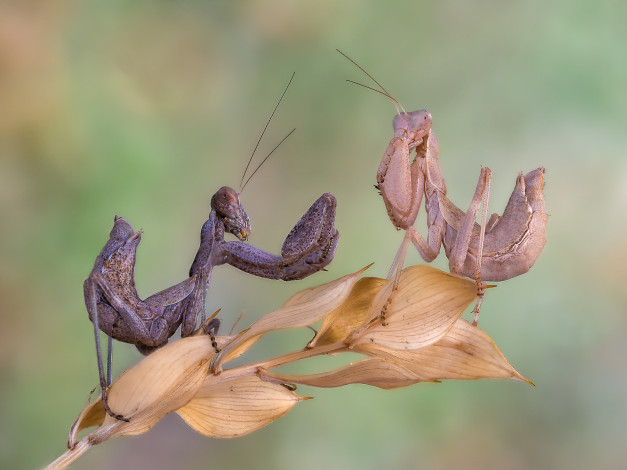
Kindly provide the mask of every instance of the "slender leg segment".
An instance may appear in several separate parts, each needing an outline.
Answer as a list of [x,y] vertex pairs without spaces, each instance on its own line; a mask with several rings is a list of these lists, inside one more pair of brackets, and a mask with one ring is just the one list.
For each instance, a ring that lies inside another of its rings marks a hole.
[[381,322],[382,326],[386,326],[387,324],[385,320],[387,310],[398,288],[403,267],[410,239],[410,232],[406,231],[403,241],[396,255],[391,268],[388,274],[388,280],[394,277],[392,290],[388,298],[382,308],[380,314]]
[[108,384],[107,380],[110,380],[110,366],[107,372],[107,379],[105,375],[102,358],[102,351],[101,347],[97,305],[97,296],[94,282],[90,280],[90,292],[93,316],[94,333],[96,346],[97,360],[99,372],[99,377],[103,407],[108,414],[114,418],[122,421],[129,422],[129,419],[112,411],[108,404],[107,394]]
[[488,209],[489,203],[490,192],[491,172],[488,171],[484,194],[482,200],[482,217],[481,226],[478,249],[477,253],[475,274],[477,285],[477,301],[473,311],[474,316],[473,323],[474,327],[478,325],[478,319],[485,291],[486,285],[485,283],[481,281],[481,267],[487,222]]
[[449,264],[451,272],[460,274],[467,256],[471,240],[472,232],[480,205],[482,205],[482,219],[476,258],[475,277],[477,285],[477,301],[473,310],[474,316],[473,323],[476,327],[486,287],[485,283],[481,281],[481,267],[487,220],[490,189],[490,184],[492,173],[489,168],[485,167],[481,170],[475,193],[460,226],[449,260]]
[[107,386],[110,386],[112,382],[112,369],[113,347],[113,338],[110,336],[108,336],[107,353]]

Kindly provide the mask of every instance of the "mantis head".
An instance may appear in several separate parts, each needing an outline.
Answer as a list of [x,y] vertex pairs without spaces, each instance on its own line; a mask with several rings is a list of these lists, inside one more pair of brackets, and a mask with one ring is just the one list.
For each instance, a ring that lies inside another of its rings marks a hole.
[[415,147],[421,144],[424,138],[429,134],[432,122],[431,114],[426,110],[418,110],[420,111],[406,112],[402,112],[395,115],[393,122],[394,133],[395,137],[405,137],[410,139],[413,143],[412,147]]
[[216,211],[217,216],[223,221],[226,231],[233,234],[241,241],[246,241],[251,232],[250,219],[240,202],[238,193],[233,189],[224,185],[213,196],[211,200],[211,208]]
[[129,223],[123,218],[116,215],[114,217],[114,225],[111,231],[109,236],[111,240],[114,240],[122,244],[128,241],[135,233],[135,232]]
[[[102,255],[104,259],[104,268],[118,264],[125,263],[127,259],[130,260],[131,269],[134,264],[135,251],[141,239],[141,230],[135,232],[129,223],[123,218],[116,215],[114,218],[114,225],[109,236],[109,240],[102,251]],[[113,257],[114,253],[118,256]]]
[[136,247],[139,242],[140,237],[141,239],[142,230],[135,232],[130,224],[123,218],[116,215],[114,217],[114,225],[110,233],[110,240],[115,243],[121,246],[133,243]]

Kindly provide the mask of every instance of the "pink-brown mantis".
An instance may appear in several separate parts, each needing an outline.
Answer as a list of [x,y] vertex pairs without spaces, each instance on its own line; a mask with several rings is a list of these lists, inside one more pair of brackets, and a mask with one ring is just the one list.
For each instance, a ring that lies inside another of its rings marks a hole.
[[[394,286],[397,286],[409,243],[412,242],[424,260],[430,262],[436,258],[442,245],[449,260],[449,269],[453,273],[476,279],[478,300],[474,310],[474,322],[476,326],[486,284],[482,281],[503,281],[527,272],[535,262],[544,246],[547,217],[543,193],[544,183],[544,167],[517,176],[515,188],[501,217],[495,213],[487,220],[488,204],[492,171],[485,166],[481,170],[475,193],[465,213],[449,200],[439,163],[437,138],[431,129],[432,117],[427,110],[408,112],[369,74],[353,60],[337,50],[369,77],[380,89],[375,89],[355,82],[351,82],[382,94],[392,100],[398,110],[393,122],[394,135],[385,152],[377,173],[377,188],[383,198],[390,220],[398,230],[405,230],[405,236],[391,267],[388,278],[394,277]],[[414,226],[424,194],[427,216],[428,234],[426,242]],[[483,200],[482,225],[475,223],[478,210]],[[382,309],[381,318],[385,324],[385,313],[393,294]],[[416,155],[412,162],[409,156],[415,149]]]
[[[209,217],[202,227],[200,245],[189,272],[189,278],[180,283],[143,300],[139,297],[135,287],[134,274],[137,247],[141,239],[141,231],[135,232],[126,220],[116,216],[108,241],[96,259],[93,269],[84,283],[85,304],[94,327],[100,382],[104,407],[109,414],[118,419],[127,420],[122,416],[114,413],[108,406],[106,392],[111,380],[112,339],[134,344],[144,355],[164,345],[180,326],[182,337],[191,335],[195,331],[198,314],[201,313],[201,323],[210,334],[219,326],[218,320],[205,323],[205,300],[213,266],[229,264],[248,273],[265,278],[291,280],[301,279],[322,269],[333,260],[339,236],[334,226],[336,201],[332,194],[326,193],[316,200],[287,236],[278,257],[245,242],[251,231],[249,217],[240,202],[239,193],[230,187],[224,186],[213,195]],[[100,344],[100,329],[108,336],[107,372],[105,377]],[[231,233],[240,240],[228,242],[224,240],[225,233]],[[287,86],[265,127],[262,136],[286,92]],[[262,163],[276,150],[277,146]]]

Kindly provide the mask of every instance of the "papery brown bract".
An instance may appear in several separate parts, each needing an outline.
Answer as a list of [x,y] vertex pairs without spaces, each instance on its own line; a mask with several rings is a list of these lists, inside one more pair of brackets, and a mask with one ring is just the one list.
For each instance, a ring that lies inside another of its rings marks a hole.
[[198,432],[210,437],[223,438],[231,438],[248,434],[267,425],[283,416],[296,404],[304,399],[280,384],[263,381],[255,375],[230,378],[222,381],[219,376],[209,375],[193,399],[177,412],[186,422],[190,426]]
[[[525,380],[509,363],[489,336],[459,317],[476,296],[475,282],[425,266],[414,266],[402,271],[398,289],[387,309],[386,326],[381,325],[380,312],[392,289],[392,281],[376,278],[358,279],[363,270],[324,285],[305,290],[294,295],[280,308],[264,316],[237,336],[217,336],[216,340],[222,352],[216,355],[209,337],[201,335],[186,338],[161,348],[130,369],[112,384],[109,391],[109,403],[113,410],[130,418],[130,422],[119,421],[106,414],[100,399],[85,408],[70,430],[69,450],[51,465],[67,466],[92,446],[114,437],[145,432],[166,414],[175,411],[194,429],[209,437],[230,438],[250,433],[278,419],[303,399],[283,384],[294,383],[320,387],[334,387],[359,383],[386,389],[399,388],[420,382],[450,379],[510,378]],[[268,331],[305,326],[321,319],[323,326],[306,348],[274,358],[248,364],[222,371],[222,365],[246,351]],[[352,351],[369,357],[334,370],[308,375],[289,375],[271,371],[276,367],[310,357]],[[99,426],[81,440],[77,440],[78,433],[91,426]],[[216,372],[211,371],[210,364],[213,359]]]
[[517,379],[531,383],[514,369],[491,338],[482,330],[463,319],[459,319],[449,331],[438,341],[423,348],[412,350],[398,350],[375,344],[364,344],[357,347],[355,351],[375,357],[382,358],[392,361],[399,365],[428,380],[463,379],[486,379],[490,378]]
[[370,312],[370,308],[376,295],[379,291],[388,281],[384,279],[372,277],[367,277],[359,280],[353,287],[347,299],[338,307],[327,315],[326,315],[318,332],[314,338],[307,346],[309,348],[342,342],[344,342],[348,336],[364,324]]
[[295,294],[280,308],[265,315],[258,320],[221,351],[217,357],[212,369],[216,373],[220,373],[222,369],[222,364],[240,355],[253,344],[261,336],[270,331],[282,329],[307,326],[319,320],[342,304],[349,295],[354,285],[367,267],[359,271],[323,285],[307,289]]
[[417,349],[438,341],[453,325],[476,296],[476,287],[475,283],[459,276],[449,274],[429,266],[420,265],[407,268],[402,272],[398,288],[387,309],[385,326],[380,322],[379,314],[383,305],[390,296],[393,283],[390,281],[382,287],[374,298],[364,327],[350,335],[346,342],[351,347],[366,344],[375,344],[392,349],[405,350]]
[[384,389],[391,389],[403,387],[424,381],[424,379],[412,371],[392,361],[379,358],[371,358],[356,362],[335,370],[316,374],[304,375],[298,375],[280,374],[264,371],[262,377],[268,380],[314,386],[324,388],[338,387],[353,384],[362,384],[369,385]]
[[99,426],[86,437],[93,445],[121,435],[141,434],[149,429],[165,415],[176,410],[189,401],[201,386],[207,374],[211,358],[216,354],[208,336],[196,336],[178,340],[159,349],[120,376],[109,388],[109,406],[131,420],[127,422],[118,420],[104,413],[101,398],[86,407],[72,427],[69,440],[69,447],[75,446],[78,433],[89,426]]
[[447,379],[512,378],[525,380],[508,362],[495,344],[486,333],[459,318],[475,297],[475,284],[468,280],[427,266],[414,266],[403,271],[398,289],[387,311],[385,327],[381,324],[378,313],[382,304],[388,297],[393,282],[375,278],[365,278],[356,283],[353,290],[344,303],[326,317],[319,332],[307,347],[312,348],[338,343],[339,352],[345,346],[356,352],[368,355],[373,358],[356,362],[335,370],[309,375],[290,375],[264,371],[265,379],[323,387],[333,387],[359,383],[385,388],[396,388],[424,381],[436,381]]

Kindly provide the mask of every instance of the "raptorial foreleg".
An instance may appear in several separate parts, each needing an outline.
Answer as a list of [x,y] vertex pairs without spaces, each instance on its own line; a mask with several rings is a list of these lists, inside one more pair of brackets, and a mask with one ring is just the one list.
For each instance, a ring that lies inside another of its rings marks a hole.
[[227,263],[245,272],[261,277],[272,279],[295,280],[304,278],[326,267],[333,259],[340,234],[334,226],[336,201],[331,194],[326,193],[316,201],[299,221],[288,235],[283,245],[281,256],[273,255],[255,246],[239,241],[224,243],[214,248],[214,265]]

